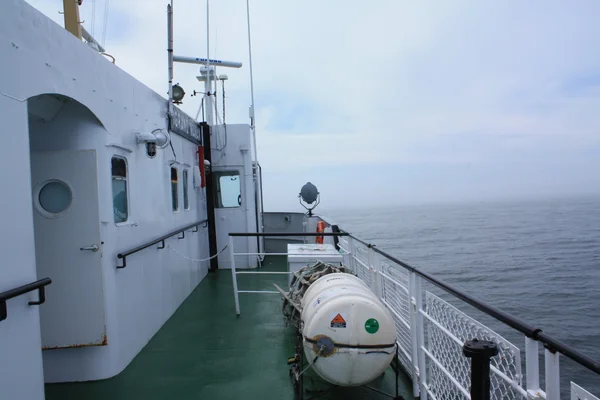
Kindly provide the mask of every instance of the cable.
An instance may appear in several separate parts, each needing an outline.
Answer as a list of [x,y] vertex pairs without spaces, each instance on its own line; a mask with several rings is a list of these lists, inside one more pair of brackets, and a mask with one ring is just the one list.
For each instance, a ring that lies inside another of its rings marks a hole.
[[327,347],[324,345],[322,345],[319,350],[318,354],[317,355],[312,361],[305,369],[301,371],[298,377],[302,376],[309,368],[310,367],[317,361],[323,351]]
[[104,19],[103,24],[102,45],[103,48],[106,48],[105,45],[106,34],[107,30],[108,18],[109,4],[109,0],[105,0]]
[[92,0],[91,3],[91,36],[94,37],[95,30],[96,12],[96,0]]
[[[223,119],[222,121],[224,126],[225,140],[223,146],[219,148],[219,147],[214,148],[214,150],[221,151],[226,148],[228,141],[227,131],[226,126]],[[216,106],[216,95],[215,98],[215,104],[216,120],[217,124],[215,124],[215,128],[219,125],[220,117],[219,112],[218,114],[218,109]]]
[[172,247],[169,245],[167,245],[168,248],[175,253],[181,257],[187,260],[195,262],[201,262],[208,261],[218,256],[229,247],[227,245],[217,253],[214,255],[210,257],[202,259],[196,259],[188,257],[180,253]]
[[202,97],[200,106],[199,107],[195,118],[197,122],[200,115],[200,112],[202,112],[203,122],[205,121],[204,116],[204,97]]
[[254,160],[258,161],[256,140],[255,117],[256,112],[255,109],[254,97],[253,74],[252,54],[251,39],[250,16],[250,11],[249,0],[246,0],[247,6],[247,19],[248,37],[249,59],[249,64],[251,96],[252,117],[251,122],[251,126],[253,135],[254,155]]
[[169,140],[169,143],[173,153],[175,161],[177,161],[177,157],[175,153],[173,145],[171,140]]
[[10,95],[6,93],[0,91],[0,95],[4,96],[13,100],[20,102],[25,102],[29,99],[20,99],[16,97]]

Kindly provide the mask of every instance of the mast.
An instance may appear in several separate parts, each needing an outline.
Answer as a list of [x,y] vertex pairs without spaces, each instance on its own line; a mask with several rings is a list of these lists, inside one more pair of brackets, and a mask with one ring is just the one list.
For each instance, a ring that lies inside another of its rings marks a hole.
[[63,0],[64,15],[65,29],[71,33],[79,39],[82,39],[82,32],[80,23],[79,12],[80,0]]
[[168,94],[169,98],[168,107],[168,113],[170,117],[172,111],[173,103],[173,63],[173,0],[167,7],[167,16],[168,38],[168,50],[167,48],[168,56]]
[[205,98],[206,122],[210,125],[216,124],[213,118],[213,100],[211,97],[212,82],[213,76],[211,69],[210,62],[210,53],[209,48],[210,44],[209,35],[210,30],[209,27],[209,0],[206,0],[206,17],[207,21],[206,23],[207,31],[206,35],[207,43],[206,72],[205,91]]

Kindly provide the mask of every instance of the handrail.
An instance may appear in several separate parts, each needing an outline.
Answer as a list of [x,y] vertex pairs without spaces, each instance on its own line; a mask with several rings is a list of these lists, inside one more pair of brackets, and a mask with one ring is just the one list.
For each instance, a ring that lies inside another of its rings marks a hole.
[[370,248],[375,252],[393,262],[425,279],[434,285],[453,295],[490,316],[503,323],[524,334],[531,339],[541,342],[549,351],[554,352],[558,351],[560,353],[600,375],[600,362],[595,360],[570,346],[542,332],[542,329],[534,327],[526,322],[484,302],[441,280],[424,271],[422,271],[415,267],[411,266],[379,249],[374,245],[357,238],[348,232],[342,231],[348,234],[349,237]]
[[205,224],[209,221],[205,219],[186,226],[178,229],[149,242],[139,246],[127,251],[119,253],[117,256],[118,258],[124,260],[121,266],[117,265],[118,270],[127,266],[126,261],[126,257],[133,254],[145,249],[157,243],[162,242],[162,247],[158,247],[158,249],[164,249],[165,245],[164,241],[169,238],[178,234],[183,233],[183,236],[177,239],[185,239],[185,231],[191,228],[197,228],[191,232],[199,232],[197,227],[201,224]]
[[34,290],[38,290],[39,296],[39,301],[29,301],[28,304],[31,305],[39,305],[44,304],[45,300],[45,286],[49,285],[53,281],[48,277],[37,281],[5,291],[0,293],[0,321],[7,319],[7,308],[6,301],[13,298],[29,292]]
[[229,233],[229,236],[242,237],[252,237],[256,236],[261,237],[275,237],[298,236],[350,236],[350,234],[346,232],[305,232],[295,233],[273,232],[238,232],[236,233]]

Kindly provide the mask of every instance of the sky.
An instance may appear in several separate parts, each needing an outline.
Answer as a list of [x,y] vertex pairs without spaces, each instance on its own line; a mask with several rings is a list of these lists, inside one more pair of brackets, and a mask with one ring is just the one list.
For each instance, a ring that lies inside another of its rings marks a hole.
[[[302,211],[297,198],[301,186],[309,180],[320,189],[322,208],[387,207],[402,204],[571,196],[600,194],[600,54],[598,50],[600,3],[594,0],[566,1],[421,1],[383,0],[372,2],[345,0],[250,0],[258,156],[263,169],[265,211]],[[105,0],[84,0],[80,11],[84,24],[115,58],[118,66],[163,96],[167,95],[166,0],[110,0],[106,27],[104,23]],[[226,74],[226,123],[249,123],[248,108],[251,103],[245,0],[210,1],[210,57],[243,62],[242,69],[220,69],[217,74]],[[174,0],[174,54],[205,57],[207,52],[206,1]],[[182,109],[195,117],[202,97],[189,95],[204,88],[195,78],[199,66],[175,64],[175,79],[187,92]],[[30,4],[62,25],[62,0],[27,0]]]

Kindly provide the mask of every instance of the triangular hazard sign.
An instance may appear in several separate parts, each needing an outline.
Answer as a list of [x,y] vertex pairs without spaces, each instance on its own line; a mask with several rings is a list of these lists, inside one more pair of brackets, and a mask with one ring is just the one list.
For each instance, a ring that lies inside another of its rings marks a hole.
[[346,323],[346,322],[339,312],[332,320],[331,323]]

